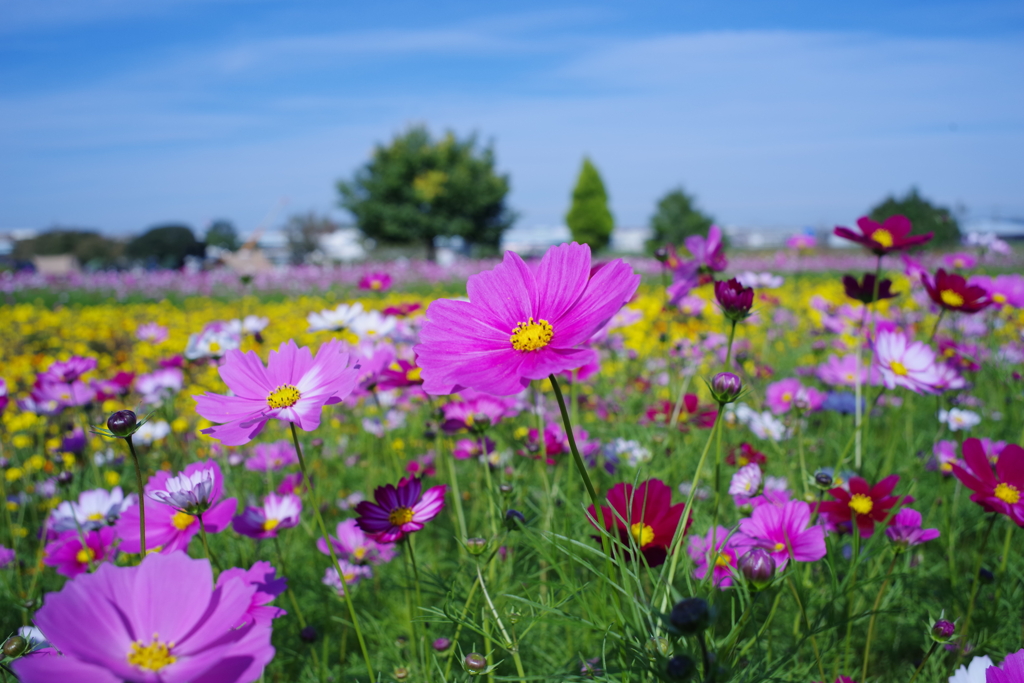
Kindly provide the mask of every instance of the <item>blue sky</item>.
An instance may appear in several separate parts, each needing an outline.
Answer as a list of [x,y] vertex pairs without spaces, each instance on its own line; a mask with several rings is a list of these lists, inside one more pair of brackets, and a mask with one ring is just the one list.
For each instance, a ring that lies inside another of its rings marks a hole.
[[372,147],[417,122],[463,135],[475,132],[494,145],[500,169],[512,175],[511,203],[524,227],[561,223],[582,157],[589,154],[604,176],[618,224],[644,225],[661,194],[681,184],[722,224],[773,227],[848,223],[885,195],[917,185],[929,198],[979,214],[1024,215],[1024,3],[1016,2],[664,2],[286,2],[250,0],[0,0],[0,230],[63,224],[131,234],[163,221],[185,221],[201,229],[213,218],[230,218],[244,232],[300,211],[338,212],[335,185],[366,161]]

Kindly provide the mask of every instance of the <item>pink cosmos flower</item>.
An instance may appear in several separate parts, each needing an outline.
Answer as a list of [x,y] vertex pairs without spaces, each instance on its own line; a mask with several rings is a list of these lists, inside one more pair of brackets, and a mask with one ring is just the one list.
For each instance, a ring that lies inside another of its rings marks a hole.
[[817,372],[819,379],[826,384],[833,386],[855,386],[859,375],[863,384],[866,368],[862,363],[858,373],[857,356],[852,354],[838,359],[835,355],[830,355],[825,363],[819,366]]
[[[356,519],[348,519],[338,524],[335,537],[331,537],[331,542],[338,556],[354,564],[386,564],[394,558],[396,553],[394,543],[381,543],[365,533],[359,526]],[[325,555],[329,554],[327,545],[322,538],[317,541],[317,548]]]
[[216,586],[220,587],[237,578],[255,588],[249,607],[237,627],[241,628],[251,623],[269,625],[274,619],[286,614],[286,610],[269,605],[273,600],[287,589],[287,579],[283,577],[277,578],[276,569],[267,561],[258,561],[248,571],[234,566],[221,573],[217,580]]
[[[363,579],[372,578],[372,567],[365,565],[356,565],[344,560],[339,559],[339,566],[347,586],[353,586]],[[337,570],[333,567],[327,567],[322,583],[335,589],[340,597],[345,593],[339,576]]]
[[[181,511],[170,505],[160,503],[155,500],[146,500],[146,531],[147,551],[153,551],[159,548],[159,552],[166,553],[187,549],[190,540],[200,530],[196,516]],[[213,477],[207,502],[211,505],[201,516],[207,533],[217,533],[228,527],[237,507],[237,499],[220,500],[223,490],[223,478],[218,464],[213,461],[190,463],[183,472],[189,476],[208,469]],[[134,506],[124,511],[116,526],[118,536],[121,540],[120,550],[131,553],[141,552],[139,532],[139,506]],[[172,476],[169,472],[160,470],[145,485],[146,494],[167,490],[167,482]]]
[[958,463],[957,454],[957,442],[949,440],[942,440],[935,443],[933,447],[933,458],[928,465],[928,469],[936,469],[945,476],[951,476],[953,473],[953,465]]
[[505,401],[497,397],[481,395],[465,401],[454,401],[443,406],[444,420],[441,427],[447,432],[456,432],[464,429],[472,431],[481,431],[501,421],[508,411],[508,406]]
[[740,468],[733,476],[730,482],[728,493],[733,496],[737,506],[742,506],[749,502],[750,498],[756,496],[761,486],[762,480],[762,474],[759,465],[751,463]]
[[706,273],[723,271],[727,268],[728,262],[724,254],[724,248],[721,229],[716,225],[712,225],[709,229],[707,239],[700,234],[688,236],[684,241],[685,246],[696,262],[700,270]]
[[946,266],[954,269],[967,270],[974,268],[977,264],[977,259],[973,254],[962,252],[943,255],[943,261]]
[[164,341],[168,338],[168,332],[167,328],[154,322],[148,322],[139,326],[136,331],[136,338],[141,341],[145,341],[154,344],[158,344]]
[[953,473],[966,486],[975,493],[970,498],[988,512],[997,512],[1007,516],[1020,526],[1024,526],[1024,501],[1021,496],[1024,491],[1024,449],[1014,444],[1010,444],[1004,447],[998,458],[994,474],[989,460],[986,456],[982,443],[976,437],[964,441],[962,446],[963,464],[952,464]]
[[910,342],[904,333],[883,331],[878,333],[875,345],[874,365],[880,373],[883,382],[887,388],[905,387],[916,393],[934,393],[936,384],[940,379],[934,352],[928,345],[922,342]]
[[81,376],[97,367],[97,358],[73,356],[66,361],[54,361],[43,374],[42,372],[39,377],[48,381],[70,384],[78,380]]
[[378,376],[377,388],[383,390],[395,389],[421,385],[423,381],[421,375],[421,369],[413,362],[401,359],[396,359],[385,368],[381,370]]
[[1,569],[12,563],[15,559],[16,555],[15,551],[0,544],[0,569]]
[[140,375],[135,382],[135,389],[142,397],[143,404],[158,404],[180,392],[184,383],[184,377],[180,368],[162,368],[148,374]]
[[34,616],[35,623],[61,655],[22,657],[10,663],[22,683],[49,683],[71,681],[86,683],[120,683],[124,681],[155,683],[184,683],[206,681],[221,683],[249,683],[259,678],[264,667],[273,657],[270,624],[255,621],[237,629],[250,608],[256,588],[239,577],[230,577],[215,587],[209,561],[193,559],[181,552],[168,555],[149,555],[138,566],[120,567],[105,562],[95,573],[81,575],[65,584],[60,592],[47,594],[43,605]]
[[362,290],[378,291],[383,292],[390,288],[393,280],[389,274],[381,272],[373,272],[365,275],[358,281],[358,288]]
[[788,378],[768,385],[766,392],[766,402],[774,414],[782,414],[788,412],[793,406],[801,410],[812,411],[820,409],[826,398],[825,394],[812,387],[806,387],[798,380],[794,378]]
[[276,471],[299,462],[292,444],[286,440],[282,440],[271,443],[262,443],[254,446],[252,455],[245,462],[245,469],[260,472]]
[[802,251],[811,250],[817,247],[817,242],[816,237],[812,234],[803,233],[791,236],[786,240],[786,248]]
[[707,575],[709,563],[713,569],[713,576],[712,581],[714,586],[724,588],[732,585],[732,576],[738,557],[744,553],[748,547],[743,538],[730,537],[730,530],[721,526],[710,529],[705,537],[693,537],[689,539],[688,551],[697,566],[693,576],[698,579],[702,579]]
[[904,507],[900,509],[893,518],[893,523],[886,531],[887,536],[902,548],[919,545],[939,537],[941,533],[936,529],[922,529],[922,517],[919,511]]
[[262,506],[248,506],[241,515],[234,517],[232,521],[232,526],[237,533],[257,539],[271,538],[276,537],[280,530],[297,526],[299,522],[302,505],[301,499],[292,493],[281,496],[271,493],[264,498]]
[[[43,563],[56,568],[57,573],[70,577],[74,577],[89,570],[90,561],[94,566],[116,557],[116,551],[113,547],[116,534],[114,527],[104,527],[95,531],[88,531],[80,535],[77,530],[61,532],[57,539],[46,546]],[[84,546],[82,542],[83,535],[85,540]]]
[[135,378],[134,373],[118,372],[113,378],[102,380],[90,380],[90,386],[96,393],[96,397],[98,401],[104,401],[113,399],[124,395],[128,393]]
[[477,439],[461,439],[455,443],[453,451],[453,457],[458,460],[462,460],[476,458],[493,452],[495,447],[495,442],[488,438],[484,438],[482,442]]
[[414,347],[424,380],[423,389],[430,394],[449,394],[466,387],[497,395],[517,394],[533,380],[583,365],[589,357],[589,350],[579,347],[608,322],[635,292],[641,277],[619,258],[592,270],[589,246],[572,243],[551,248],[534,268],[512,252],[506,252],[503,262],[491,270],[470,277],[466,285],[470,302],[441,299],[431,302],[421,332],[422,343]]
[[985,670],[986,683],[1021,683],[1024,679],[1024,648],[1014,653],[1007,656],[1001,665],[997,666],[993,666]]
[[376,502],[363,501],[355,508],[359,516],[357,520],[358,527],[381,543],[390,543],[400,540],[408,534],[421,530],[427,522],[435,518],[444,506],[445,485],[430,488],[421,497],[422,485],[419,479],[410,477],[401,480],[397,487],[390,484],[376,489],[374,495]]
[[982,287],[987,293],[990,299],[996,307],[1010,306],[1017,308],[1024,308],[1024,275],[1016,274],[998,275],[994,278],[979,275],[969,278],[968,284]]
[[307,347],[298,348],[292,340],[282,344],[278,351],[270,351],[267,367],[263,365],[255,352],[242,353],[234,349],[227,354],[219,372],[233,395],[202,394],[194,397],[197,412],[206,419],[222,424],[202,430],[226,445],[243,445],[253,439],[271,418],[294,423],[306,432],[318,428],[322,406],[340,402],[355,386],[358,367],[348,368],[349,355],[341,352],[339,340],[331,340],[322,345],[314,358]]
[[739,523],[739,533],[748,541],[750,545],[763,548],[769,552],[775,561],[778,571],[783,571],[790,559],[801,562],[812,562],[822,559],[826,553],[824,538],[824,531],[820,525],[810,526],[811,506],[803,501],[792,500],[779,507],[772,505],[763,505],[756,507],[750,518],[742,519]]

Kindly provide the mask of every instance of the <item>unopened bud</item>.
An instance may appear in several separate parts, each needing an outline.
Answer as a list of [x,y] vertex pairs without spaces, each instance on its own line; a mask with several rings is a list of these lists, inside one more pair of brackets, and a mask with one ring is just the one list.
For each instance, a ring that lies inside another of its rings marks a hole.
[[762,548],[753,548],[739,558],[736,565],[740,572],[754,589],[760,590],[771,584],[774,578],[776,570],[776,563],[770,554]]
[[317,633],[316,629],[312,626],[307,626],[302,628],[300,632],[300,639],[307,643],[314,643],[317,639]]
[[507,529],[511,531],[519,530],[520,526],[521,525],[525,526],[526,522],[525,517],[520,511],[513,509],[508,509],[505,514],[505,520],[504,522]]
[[951,640],[955,633],[955,625],[951,622],[945,619],[941,619],[933,624],[930,634],[933,640],[940,643],[945,643]]
[[465,544],[469,552],[474,555],[480,555],[487,550],[488,540],[481,538],[470,538],[466,540]]
[[7,639],[2,646],[3,655],[7,657],[14,658],[21,656],[28,649],[29,643],[23,636],[15,635]]
[[487,667],[487,663],[486,659],[482,654],[476,653],[470,653],[465,656],[463,661],[465,668],[469,671],[471,675],[475,675],[484,671]]
[[672,625],[682,636],[690,636],[695,635],[703,631],[710,625],[711,619],[710,609],[707,602],[701,598],[693,597],[680,601],[673,607],[669,618]]
[[132,410],[122,410],[114,413],[107,419],[107,427],[110,432],[118,437],[124,438],[134,433],[137,422],[137,416]]
[[445,637],[441,637],[434,640],[432,646],[435,650],[440,652],[448,649],[451,645],[451,640]]
[[718,403],[722,405],[735,402],[739,396],[743,388],[742,381],[737,375],[729,372],[722,372],[714,376],[710,384],[710,388],[714,398]]
[[405,667],[396,667],[393,671],[393,675],[395,679],[399,681],[403,681],[407,679],[409,675],[409,670]]
[[813,479],[815,486],[821,489],[826,490],[834,488],[834,483],[832,473],[826,470],[819,470],[815,472]]
[[692,659],[684,655],[677,655],[669,660],[666,667],[667,676],[674,681],[686,681],[692,678],[696,671],[696,666]]

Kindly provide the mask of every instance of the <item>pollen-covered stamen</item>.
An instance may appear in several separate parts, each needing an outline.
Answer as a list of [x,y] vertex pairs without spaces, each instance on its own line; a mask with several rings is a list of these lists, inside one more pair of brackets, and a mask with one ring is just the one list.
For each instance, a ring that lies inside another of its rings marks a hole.
[[947,306],[954,307],[961,307],[964,303],[964,299],[962,295],[952,290],[947,289],[940,292],[940,298]]
[[191,526],[195,520],[194,516],[178,510],[171,518],[172,525],[179,530],[184,530]]
[[904,376],[908,375],[908,371],[906,367],[898,361],[892,361],[890,364],[890,370],[895,374],[899,376]]
[[412,509],[407,507],[399,507],[390,512],[388,519],[389,523],[395,526],[401,526],[412,521],[414,514]]
[[293,385],[281,385],[268,395],[266,400],[269,407],[276,409],[290,407],[296,404],[301,397],[299,390]]
[[731,566],[731,559],[728,554],[720,552],[716,554],[715,563],[715,567],[727,567]]
[[870,496],[863,494],[854,494],[849,501],[849,506],[855,514],[866,515],[870,514],[873,508],[873,501]]
[[650,525],[639,523],[631,524],[630,530],[632,536],[641,549],[653,541],[655,534],[654,530]]
[[94,560],[96,556],[94,551],[90,548],[86,547],[79,550],[76,554],[76,561],[81,564],[86,564]]
[[996,486],[994,493],[995,497],[1006,503],[1013,505],[1018,503],[1020,501],[1021,495],[1018,488],[1010,484],[1005,483],[1001,483]]
[[871,235],[871,239],[882,247],[887,248],[891,247],[894,242],[892,235],[888,230],[882,229],[876,229]]
[[548,321],[541,319],[535,322],[533,318],[529,317],[527,322],[520,322],[512,331],[510,341],[513,349],[521,351],[532,351],[542,349],[549,344],[553,336],[553,328]]
[[268,519],[263,522],[262,527],[263,531],[270,531],[276,528],[279,524],[279,520],[273,519]]
[[422,370],[418,367],[410,368],[406,373],[406,380],[412,382],[417,382],[421,381],[421,374]]
[[148,671],[158,671],[176,662],[176,657],[170,653],[175,646],[174,642],[165,643],[160,641],[157,633],[153,633],[151,644],[146,645],[141,641],[136,641],[131,644],[131,649],[126,657],[129,664]]

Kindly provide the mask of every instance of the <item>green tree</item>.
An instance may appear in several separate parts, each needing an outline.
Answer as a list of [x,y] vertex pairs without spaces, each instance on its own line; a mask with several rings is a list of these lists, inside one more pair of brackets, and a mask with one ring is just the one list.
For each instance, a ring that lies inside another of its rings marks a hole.
[[365,236],[383,244],[423,244],[431,261],[436,257],[436,240],[440,237],[460,237],[480,251],[493,252],[499,248],[502,233],[510,227],[515,217],[504,202],[510,186],[508,177],[495,171],[495,156],[492,147],[478,147],[476,135],[461,140],[450,132],[436,142],[425,127],[417,126],[394,138],[388,146],[376,146],[371,160],[356,172],[354,179],[337,183],[342,206],[353,214],[360,230]]
[[170,224],[151,228],[145,233],[129,242],[124,252],[128,258],[143,262],[147,267],[180,268],[184,263],[186,256],[204,256],[205,248],[201,242],[197,241],[191,227],[179,224]]
[[880,222],[894,215],[904,215],[912,222],[914,234],[934,232],[934,238],[927,245],[942,247],[959,245],[961,240],[961,234],[958,222],[950,210],[933,204],[919,194],[917,188],[911,188],[907,194],[901,198],[890,196],[870,210],[869,217]]
[[679,187],[668,192],[659,200],[656,213],[652,217],[650,221],[652,236],[646,245],[649,252],[653,253],[657,248],[670,244],[681,245],[686,237],[697,234],[705,235],[715,220],[698,209],[694,198]]
[[212,222],[207,229],[205,236],[205,242],[207,246],[212,246],[222,248],[231,251],[236,251],[240,246],[240,242],[236,228],[230,221],[220,219]]
[[100,268],[115,266],[124,249],[124,243],[101,236],[97,231],[65,228],[54,228],[39,234],[34,238],[17,242],[13,254],[16,259],[29,260],[34,256],[39,256],[69,254],[74,255],[82,266]]
[[606,189],[598,171],[589,158],[584,157],[577,183],[572,195],[572,204],[566,216],[566,221],[574,241],[587,244],[595,251],[599,251],[608,245],[614,225],[614,219],[608,207],[608,199]]

